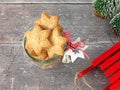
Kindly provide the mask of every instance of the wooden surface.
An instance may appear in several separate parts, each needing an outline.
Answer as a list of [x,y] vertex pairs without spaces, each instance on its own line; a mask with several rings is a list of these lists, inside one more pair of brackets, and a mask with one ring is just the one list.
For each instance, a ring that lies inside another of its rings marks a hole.
[[93,0],[0,0],[1,3],[92,3]]
[[[58,4],[52,3],[47,4],[43,3],[26,4],[20,3],[16,0],[0,0],[2,2],[6,2],[8,1],[13,2],[17,2],[19,3],[8,3],[0,4],[0,90],[76,90],[76,87],[74,86],[73,79],[75,75],[75,73],[84,69],[90,65],[92,60],[108,49],[118,41],[120,40],[120,38],[117,38],[110,30],[110,28],[108,24],[108,21],[100,19],[94,16],[93,11],[92,5],[89,2],[89,0],[74,0],[77,2],[82,2],[84,3],[72,4],[65,4],[61,3],[60,4],[61,0],[56,1],[54,0],[43,0],[45,1],[34,0],[28,1],[30,0],[24,0],[20,2],[27,2],[31,3],[36,2],[59,2]],[[24,55],[22,45],[22,40],[24,32],[30,28],[33,24],[33,21],[38,18],[42,12],[47,12],[54,15],[59,15],[60,17],[60,23],[61,23],[65,30],[69,30],[71,32],[73,41],[74,40],[79,36],[83,39],[84,39],[89,47],[86,51],[90,56],[90,60],[89,61],[87,60],[79,59],[74,63],[69,64],[65,64],[59,63],[59,64],[58,68],[49,70],[43,70],[38,67],[30,62],[30,58]],[[107,80],[104,76],[102,71],[98,68],[97,68],[92,71],[88,73],[85,77],[88,80],[89,84],[93,86],[94,90],[103,90],[103,88],[109,84]],[[80,78],[80,83],[82,90],[91,90],[84,85],[81,79]],[[62,1],[70,3],[68,2],[74,1],[72,0],[64,0]]]

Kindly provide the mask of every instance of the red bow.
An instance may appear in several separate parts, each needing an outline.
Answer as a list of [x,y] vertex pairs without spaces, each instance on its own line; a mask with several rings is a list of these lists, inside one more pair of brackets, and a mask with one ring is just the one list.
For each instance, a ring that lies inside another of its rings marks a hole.
[[66,50],[71,49],[73,51],[76,49],[78,49],[83,52],[83,53],[87,58],[89,61],[89,55],[81,49],[85,47],[85,43],[84,40],[80,40],[77,42],[73,43],[71,40],[71,36],[70,32],[66,31],[64,31],[63,33],[62,31],[62,35],[67,39],[67,45]]

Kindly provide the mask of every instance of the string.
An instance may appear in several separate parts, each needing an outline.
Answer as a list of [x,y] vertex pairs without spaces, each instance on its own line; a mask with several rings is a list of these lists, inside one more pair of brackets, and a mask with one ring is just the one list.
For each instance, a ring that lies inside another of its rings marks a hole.
[[85,78],[86,77],[82,77],[83,81],[87,87],[88,86],[91,90],[94,90],[92,86],[89,84],[88,83]]
[[[78,77],[78,73],[80,72],[77,72],[74,79],[74,85],[76,86],[78,90],[82,90],[78,81],[77,82]],[[94,90],[94,88],[89,84],[88,83],[84,76],[83,75],[82,79],[85,85],[92,90]]]
[[77,82],[78,74],[80,72],[77,72],[74,79],[74,84],[77,88],[78,90],[82,90],[80,86],[79,85],[78,80]]

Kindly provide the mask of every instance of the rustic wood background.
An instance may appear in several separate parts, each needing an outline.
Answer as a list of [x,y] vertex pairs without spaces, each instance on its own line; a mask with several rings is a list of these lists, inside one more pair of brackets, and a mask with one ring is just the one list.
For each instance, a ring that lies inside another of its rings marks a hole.
[[8,2],[13,3],[56,3],[54,2],[59,3],[92,3],[93,0],[73,0],[75,1],[71,0],[0,0],[1,3],[10,3]]
[[[90,65],[92,60],[108,49],[112,46],[118,41],[120,40],[120,38],[116,37],[110,30],[110,25],[109,27],[108,21],[100,19],[94,16],[93,12],[92,1],[93,0],[73,0],[60,0],[0,0],[0,90],[77,90],[75,86],[74,87],[73,79],[75,75],[75,73],[84,69]],[[23,49],[22,46],[22,40],[24,32],[30,28],[33,24],[33,21],[38,18],[42,12],[47,12],[53,15],[57,15],[60,16],[60,22],[66,30],[67,30],[71,31],[72,35],[72,39],[74,40],[79,36],[86,41],[87,45],[89,45],[88,49],[86,51],[89,55],[91,60],[87,60],[79,59],[74,63],[69,64],[65,64],[59,63],[59,64],[58,68],[49,70],[43,70],[38,67],[30,62],[30,58],[24,55]],[[89,83],[89,84],[93,86],[94,90],[103,90],[103,88],[109,84],[107,80],[104,76],[102,71],[98,68],[97,68],[92,71],[88,73],[85,77]],[[80,83],[82,90],[90,90],[90,89],[86,87],[83,83],[81,79],[80,78]]]

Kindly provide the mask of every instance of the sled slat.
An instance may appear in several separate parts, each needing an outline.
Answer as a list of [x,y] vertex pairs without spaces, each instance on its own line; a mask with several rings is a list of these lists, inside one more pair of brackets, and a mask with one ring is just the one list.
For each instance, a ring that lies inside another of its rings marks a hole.
[[112,64],[117,60],[120,59],[120,52],[117,53],[111,57],[109,57],[109,59],[104,62],[104,63],[100,65],[100,68],[103,70],[110,66]]
[[120,70],[117,72],[111,77],[109,79],[110,82],[113,83],[119,79],[120,79]]
[[120,61],[116,63],[109,68],[103,73],[107,76],[108,76],[112,74],[114,74],[115,70],[116,72],[120,67]]

